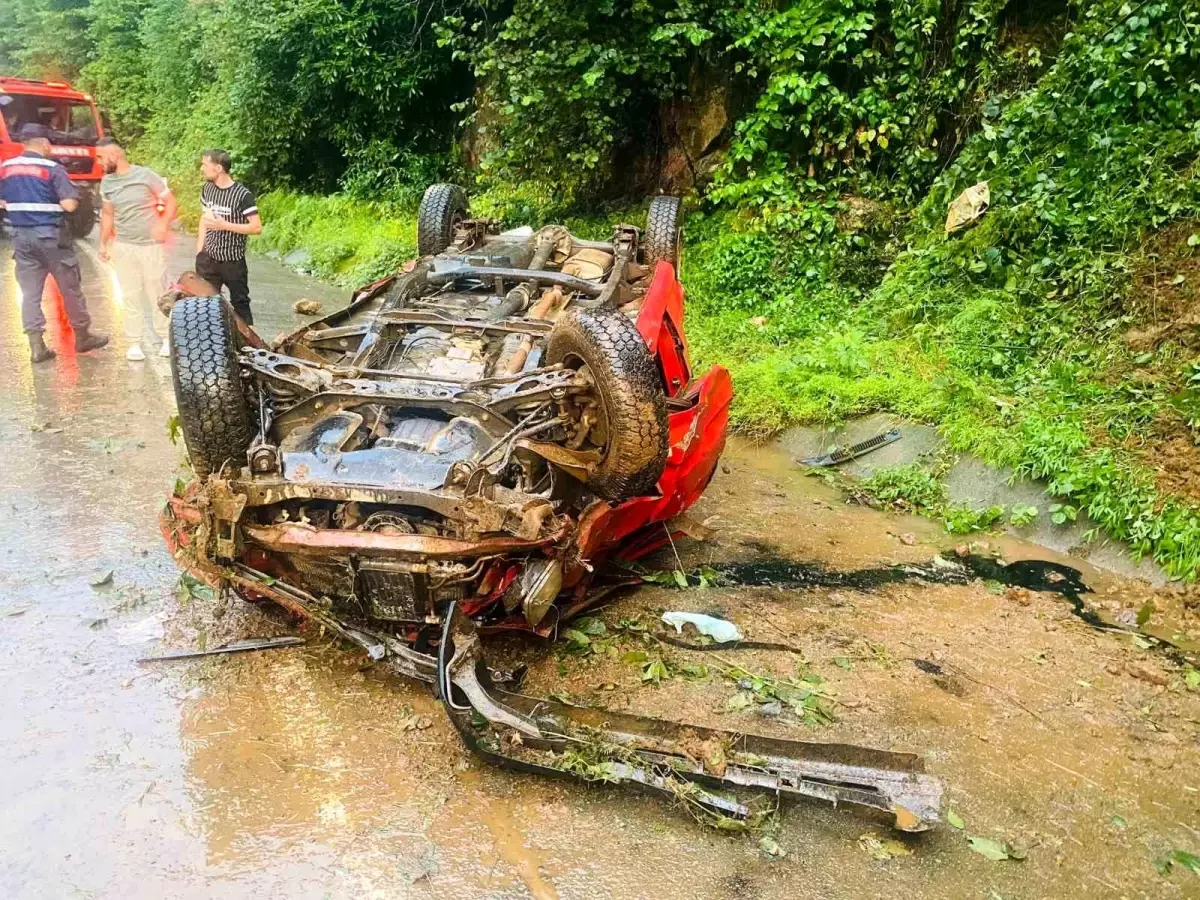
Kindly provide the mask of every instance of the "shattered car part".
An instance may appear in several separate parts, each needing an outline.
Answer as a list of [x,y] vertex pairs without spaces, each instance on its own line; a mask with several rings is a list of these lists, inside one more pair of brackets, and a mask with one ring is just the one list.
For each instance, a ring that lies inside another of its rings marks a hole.
[[203,650],[184,651],[137,659],[137,663],[143,663],[170,661],[199,658],[218,655],[224,655],[242,652],[276,649],[304,645],[305,641],[301,638],[293,636],[281,636],[266,638],[252,638],[234,642],[220,647]]
[[[449,709],[535,741],[544,738],[537,714],[513,697],[494,693],[479,654],[478,635],[506,628],[550,636],[560,623],[600,601],[609,589],[597,574],[608,561],[634,561],[681,534],[682,515],[705,491],[724,446],[733,387],[724,368],[693,374],[683,332],[683,290],[676,273],[682,219],[677,205],[657,197],[648,229],[617,225],[610,241],[582,241],[562,226],[499,233],[494,223],[469,217],[464,191],[449,184],[429,188],[418,213],[418,244],[425,255],[398,273],[355,291],[349,304],[267,345],[219,296],[182,296],[171,309],[172,373],[183,435],[196,478],[170,498],[159,522],[175,557],[197,577],[251,599],[269,599],[317,623],[405,676],[437,685]],[[935,806],[905,794],[918,772],[909,758],[869,757],[898,771],[894,786],[823,756],[801,764],[789,742],[737,737],[778,758],[761,770],[733,767],[729,783],[888,808],[899,804],[921,824],[936,820]],[[663,789],[677,787],[681,776],[662,771],[672,753],[637,743],[641,720],[605,737],[628,749],[624,779]],[[451,621],[457,641],[454,655],[445,653]]]
[[[743,788],[867,807],[893,815],[896,829],[913,832],[926,830],[938,821],[942,786],[939,778],[925,774],[919,756],[845,745],[782,740],[683,725],[603,710],[587,709],[492,689],[473,623],[452,610],[440,649],[439,671],[441,695],[448,714],[465,741],[485,758],[526,771],[563,775],[561,753],[582,742],[602,755],[603,780],[638,784],[677,797],[685,791],[690,799],[718,814],[743,819],[751,815],[751,807],[702,788]],[[697,758],[691,748],[698,744],[724,747],[719,767]],[[472,724],[472,713],[479,713],[487,724]]]
[[860,457],[900,440],[902,435],[898,429],[893,429],[848,447],[837,449],[830,453],[820,457],[812,457],[801,460],[801,464],[812,467],[827,467],[841,464]]

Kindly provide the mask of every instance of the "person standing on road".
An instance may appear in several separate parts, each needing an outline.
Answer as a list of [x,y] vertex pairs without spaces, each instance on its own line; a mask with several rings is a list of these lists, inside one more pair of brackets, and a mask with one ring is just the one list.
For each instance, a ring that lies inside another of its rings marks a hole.
[[[99,143],[97,152],[106,173],[100,185],[101,203],[100,259],[113,263],[126,304],[125,331],[130,344],[125,357],[132,362],[145,360],[144,341],[151,347],[159,344],[159,331],[156,323],[157,299],[165,288],[166,265],[165,242],[176,213],[177,203],[165,180],[149,168],[130,163],[123,148],[114,139],[106,138]],[[169,357],[169,342],[163,338],[159,353]]]
[[214,149],[203,152],[200,170],[205,182],[201,192],[201,200],[204,212],[201,218],[197,244],[196,273],[219,290],[228,285],[232,307],[247,324],[253,324],[250,302],[247,265],[245,256],[247,236],[261,234],[262,224],[253,194],[242,184],[232,179],[230,155],[225,150]]
[[22,325],[30,343],[32,360],[35,364],[49,360],[56,355],[44,342],[46,320],[41,303],[47,277],[52,274],[63,297],[69,321],[75,331],[75,350],[80,353],[101,348],[108,343],[108,336],[90,332],[91,320],[82,291],[79,265],[64,217],[78,207],[78,194],[62,166],[51,159],[50,129],[30,122],[22,127],[17,137],[25,147],[21,154],[0,164],[0,202],[5,206],[14,234],[14,256],[17,280],[22,296]]

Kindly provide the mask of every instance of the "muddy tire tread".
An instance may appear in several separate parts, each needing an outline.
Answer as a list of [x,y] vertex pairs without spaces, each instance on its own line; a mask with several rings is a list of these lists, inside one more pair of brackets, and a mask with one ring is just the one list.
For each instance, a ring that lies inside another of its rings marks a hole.
[[681,198],[672,196],[659,196],[652,199],[647,214],[647,226],[643,236],[644,256],[646,265],[652,268],[660,261],[666,261],[678,270],[679,258],[679,231],[683,219]]
[[427,188],[419,205],[417,230],[419,255],[423,257],[438,254],[447,248],[453,240],[455,212],[460,212],[465,216],[467,209],[467,197],[463,188],[449,183],[436,183]]
[[230,305],[222,297],[184,297],[176,303],[170,316],[170,337],[172,374],[181,428],[193,470],[200,479],[218,471],[229,460],[239,467],[245,464],[245,454],[256,431],[237,360],[240,342]]
[[547,364],[557,364],[573,354],[587,363],[602,395],[608,418],[609,442],[604,458],[586,485],[604,499],[619,501],[653,492],[664,469],[669,449],[667,407],[661,376],[639,331],[630,319],[616,311],[579,309],[559,319],[550,335],[547,348]]

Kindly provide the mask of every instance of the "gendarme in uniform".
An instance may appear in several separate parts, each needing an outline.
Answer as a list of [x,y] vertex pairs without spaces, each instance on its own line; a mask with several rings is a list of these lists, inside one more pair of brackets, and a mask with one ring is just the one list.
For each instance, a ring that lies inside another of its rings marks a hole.
[[[14,233],[14,255],[17,281],[22,295],[22,326],[30,340],[34,361],[39,362],[54,356],[45,346],[43,338],[46,322],[41,303],[47,276],[53,276],[62,295],[69,320],[75,331],[77,352],[95,349],[107,343],[107,337],[89,334],[90,318],[82,292],[79,265],[71,240],[63,229],[64,209],[61,202],[77,200],[78,194],[61,165],[27,146],[21,155],[0,163],[0,200],[4,201],[8,218]],[[19,140],[38,146],[49,140],[49,131],[44,126],[27,125],[20,131]]]

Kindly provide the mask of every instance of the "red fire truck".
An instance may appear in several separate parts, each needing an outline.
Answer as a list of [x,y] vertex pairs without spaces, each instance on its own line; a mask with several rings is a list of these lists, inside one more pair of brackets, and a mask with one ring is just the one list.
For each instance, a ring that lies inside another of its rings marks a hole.
[[51,128],[52,157],[63,166],[80,193],[80,202],[76,211],[67,218],[75,237],[88,235],[95,224],[99,205],[97,191],[103,172],[96,158],[96,144],[104,134],[104,122],[92,98],[63,82],[37,81],[0,75],[0,161],[19,155],[24,147],[16,140],[21,127],[29,123],[41,124]]

